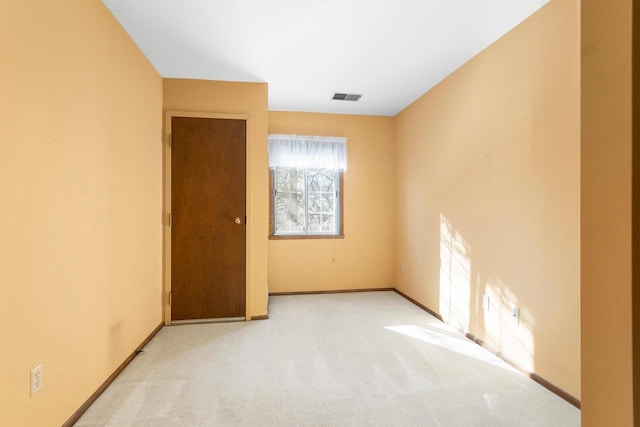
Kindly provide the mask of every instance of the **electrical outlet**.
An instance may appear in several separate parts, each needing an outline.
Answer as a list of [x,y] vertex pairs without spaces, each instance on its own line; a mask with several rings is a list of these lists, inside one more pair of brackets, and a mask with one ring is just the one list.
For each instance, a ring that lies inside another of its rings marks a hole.
[[482,298],[482,307],[484,311],[489,311],[490,307],[490,303],[489,296],[490,295],[484,294]]
[[512,314],[511,312],[512,320],[513,324],[517,325],[519,324],[520,316],[520,310],[517,306],[513,306],[512,309]]
[[31,370],[30,375],[30,395],[32,396],[36,394],[43,386],[43,365],[39,364]]
[[400,265],[400,272],[403,273],[404,271],[404,265],[402,262]]

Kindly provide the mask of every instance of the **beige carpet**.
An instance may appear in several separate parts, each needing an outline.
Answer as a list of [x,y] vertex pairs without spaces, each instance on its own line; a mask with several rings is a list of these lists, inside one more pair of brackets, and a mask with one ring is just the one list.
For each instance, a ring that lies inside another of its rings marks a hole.
[[270,297],[270,320],[236,323],[165,327],[80,419],[76,426],[452,426],[554,426],[580,426],[580,411],[508,366],[502,361],[393,292]]

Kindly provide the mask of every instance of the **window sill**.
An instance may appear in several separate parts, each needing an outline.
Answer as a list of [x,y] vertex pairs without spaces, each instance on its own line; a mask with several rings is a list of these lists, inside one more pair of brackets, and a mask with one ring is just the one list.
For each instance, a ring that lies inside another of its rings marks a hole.
[[346,237],[342,234],[338,235],[328,235],[324,234],[320,235],[311,235],[305,234],[303,235],[269,235],[269,240],[298,240],[321,239],[343,239]]

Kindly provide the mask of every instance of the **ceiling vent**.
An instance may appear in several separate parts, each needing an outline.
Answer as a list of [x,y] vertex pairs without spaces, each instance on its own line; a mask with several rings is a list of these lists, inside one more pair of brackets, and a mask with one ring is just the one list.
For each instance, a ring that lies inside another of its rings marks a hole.
[[335,93],[332,99],[334,100],[349,101],[357,101],[360,99],[362,95],[358,94],[357,94],[336,93]]

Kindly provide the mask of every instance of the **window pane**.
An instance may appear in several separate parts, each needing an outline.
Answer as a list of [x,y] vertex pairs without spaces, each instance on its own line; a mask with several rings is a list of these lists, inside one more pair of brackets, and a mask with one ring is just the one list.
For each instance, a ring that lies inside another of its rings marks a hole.
[[291,187],[297,191],[304,192],[305,186],[305,173],[304,169],[300,169],[290,168],[291,180]]
[[309,232],[312,233],[322,232],[321,216],[320,214],[310,214],[309,217]]
[[304,191],[304,169],[286,168],[276,168],[275,173],[275,181],[274,188],[278,191]]
[[289,175],[286,170],[281,168],[277,168],[274,173],[274,189],[278,192],[290,191],[289,179]]
[[304,231],[304,192],[277,192],[275,200],[275,213],[276,217],[275,224],[275,232],[300,232]]
[[321,191],[328,191],[332,192],[335,191],[335,181],[334,183],[335,172],[332,170],[325,170],[327,169],[321,171],[319,179],[318,179]]
[[325,232],[335,231],[335,219],[333,215],[322,215],[322,231]]
[[322,213],[322,211],[321,194],[320,194],[316,192],[312,192],[314,193],[309,193],[308,198],[308,206],[307,206],[309,214],[317,214]]
[[339,185],[338,180],[339,176],[334,170],[320,169],[276,168],[273,175],[274,179],[274,233],[281,234],[295,233],[308,234],[328,234],[337,233],[337,215],[339,211],[338,207],[336,189]]
[[319,170],[317,169],[308,169],[307,172],[307,190],[310,192],[315,192],[320,190],[319,174]]
[[321,194],[321,204],[322,212],[327,213],[333,213],[334,211],[334,202],[335,198],[333,192],[329,192],[329,193],[326,192]]
[[330,169],[308,169],[307,174],[307,179],[308,191],[334,191],[334,180],[335,172]]

